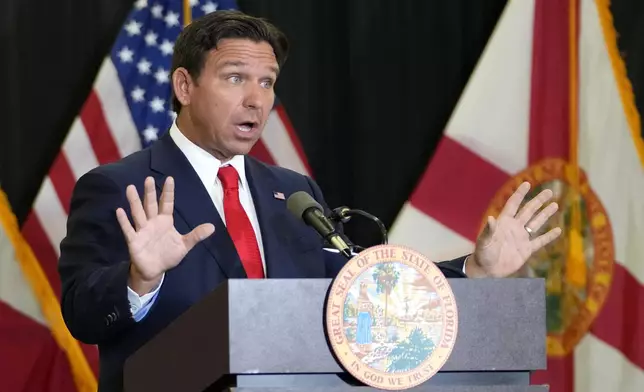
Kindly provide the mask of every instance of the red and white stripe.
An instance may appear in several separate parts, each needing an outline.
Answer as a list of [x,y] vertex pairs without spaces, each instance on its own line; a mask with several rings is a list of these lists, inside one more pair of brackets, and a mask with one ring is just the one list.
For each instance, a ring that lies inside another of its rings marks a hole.
[[[491,201],[499,189],[516,174],[534,163],[539,154],[558,156],[557,151],[540,151],[556,144],[546,143],[535,147],[531,130],[536,126],[531,114],[534,105],[557,94],[556,87],[540,92],[533,82],[534,53],[552,48],[549,43],[537,49],[526,43],[533,42],[537,18],[543,18],[543,5],[568,7],[568,1],[545,3],[550,0],[523,0],[509,2],[449,122],[439,146],[417,187],[397,218],[391,230],[390,241],[413,247],[435,260],[442,260],[471,252]],[[607,22],[607,0],[581,0],[579,8],[579,123],[578,162],[587,175],[589,183],[606,210],[612,226],[615,251],[615,263],[610,291],[590,330],[568,358],[548,360],[549,374],[544,380],[550,383],[552,392],[642,391],[644,383],[644,246],[641,240],[644,235],[644,159],[641,140],[627,120],[629,110],[618,87],[622,77],[611,62],[610,50],[616,49],[601,24]],[[558,38],[567,41],[567,30]],[[547,32],[557,35],[557,31],[551,26]],[[536,121],[549,121],[553,119],[541,118]]]
[[[60,298],[60,281],[56,270],[57,260],[60,252],[59,245],[66,233],[66,223],[72,192],[76,181],[84,174],[99,165],[115,161],[141,149],[141,143],[125,99],[125,94],[120,83],[113,63],[107,58],[100,70],[92,90],[78,115],[75,119],[58,155],[55,160],[38,193],[32,211],[28,216],[22,230],[24,235],[42,266],[56,295]],[[251,154],[269,163],[292,169],[306,175],[310,175],[310,170],[301,146],[283,108],[279,105],[271,114],[261,139],[257,144]],[[96,373],[97,370],[97,354],[94,347],[84,346],[85,352]]]

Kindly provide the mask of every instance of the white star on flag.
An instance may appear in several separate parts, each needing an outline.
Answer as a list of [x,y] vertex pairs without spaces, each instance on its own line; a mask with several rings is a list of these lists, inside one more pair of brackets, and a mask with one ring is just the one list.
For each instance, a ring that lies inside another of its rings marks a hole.
[[164,100],[158,97],[155,97],[150,103],[150,108],[156,113],[162,112],[164,109]]
[[147,0],[137,0],[135,4],[136,9],[140,10],[146,7],[147,7],[148,3]]
[[158,35],[152,31],[149,31],[145,36],[145,41],[148,46],[154,46],[158,43],[157,42]]
[[208,14],[216,11],[218,6],[217,4],[212,2],[213,1],[209,1],[201,7],[202,11],[206,14]]
[[144,129],[143,133],[144,137],[148,143],[158,139],[158,129],[150,125],[149,125]]
[[161,52],[165,55],[170,56],[168,55],[172,55],[173,51],[173,43],[167,40],[164,40],[160,47]]
[[150,67],[153,64],[144,58],[138,62],[137,67],[140,74],[145,75],[150,73]]
[[154,18],[161,19],[163,16],[163,6],[158,4],[156,4],[151,8],[151,12]]
[[179,26],[179,14],[171,11],[166,14],[166,16],[164,20],[168,28],[175,26]]
[[128,33],[129,36],[139,35],[141,32],[142,23],[140,23],[134,20],[131,20],[130,22],[126,24],[124,28]]
[[120,59],[123,63],[129,63],[133,61],[133,57],[134,53],[133,51],[126,47],[124,47],[119,51],[118,55]]
[[133,91],[132,89],[131,95],[132,99],[136,102],[140,102],[144,100],[145,90],[137,86]]
[[169,81],[169,72],[163,68],[159,68],[154,75],[155,78],[159,84],[168,83]]

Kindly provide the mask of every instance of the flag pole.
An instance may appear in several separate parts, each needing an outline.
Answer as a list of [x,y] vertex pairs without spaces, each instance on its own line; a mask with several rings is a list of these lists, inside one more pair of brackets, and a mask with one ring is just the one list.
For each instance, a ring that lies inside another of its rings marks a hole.
[[183,17],[184,15],[183,21],[184,27],[190,24],[192,20],[191,7],[190,0],[183,0]]

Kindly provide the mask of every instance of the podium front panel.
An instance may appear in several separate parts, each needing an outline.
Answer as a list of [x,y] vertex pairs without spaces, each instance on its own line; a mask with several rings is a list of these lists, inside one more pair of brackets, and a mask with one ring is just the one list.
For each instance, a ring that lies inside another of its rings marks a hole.
[[[332,281],[326,279],[298,280],[233,280],[229,282],[230,369],[233,374],[274,373],[338,373],[343,371],[334,358],[324,332],[325,297]],[[450,279],[450,284],[455,295],[459,316],[458,334],[453,352],[441,371],[522,371],[528,369],[543,369],[546,365],[545,285],[543,279]]]

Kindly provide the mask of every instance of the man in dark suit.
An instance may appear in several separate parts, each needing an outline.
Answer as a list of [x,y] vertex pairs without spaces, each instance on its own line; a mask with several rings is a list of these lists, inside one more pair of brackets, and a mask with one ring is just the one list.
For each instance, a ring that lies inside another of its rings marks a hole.
[[[178,116],[168,133],[152,146],[114,163],[96,168],[79,179],[74,191],[65,238],[62,242],[59,270],[62,281],[62,314],[72,335],[85,343],[98,345],[100,352],[100,391],[117,391],[122,389],[123,362],[129,356],[177,317],[224,281],[231,278],[333,278],[346,261],[343,255],[325,249],[321,236],[287,211],[285,198],[275,196],[277,192],[288,196],[298,191],[307,192],[327,209],[322,192],[310,178],[285,169],[266,165],[246,155],[259,138],[274,101],[273,87],[287,54],[287,43],[282,33],[265,21],[238,13],[220,11],[195,21],[182,32],[175,45],[172,72],[173,104]],[[507,276],[516,271],[534,251],[558,237],[558,229],[534,238],[530,238],[530,231],[537,231],[558,208],[553,204],[536,213],[551,196],[547,190],[518,210],[530,185],[522,185],[510,199],[499,219],[491,218],[472,255],[438,264],[447,277]]]

